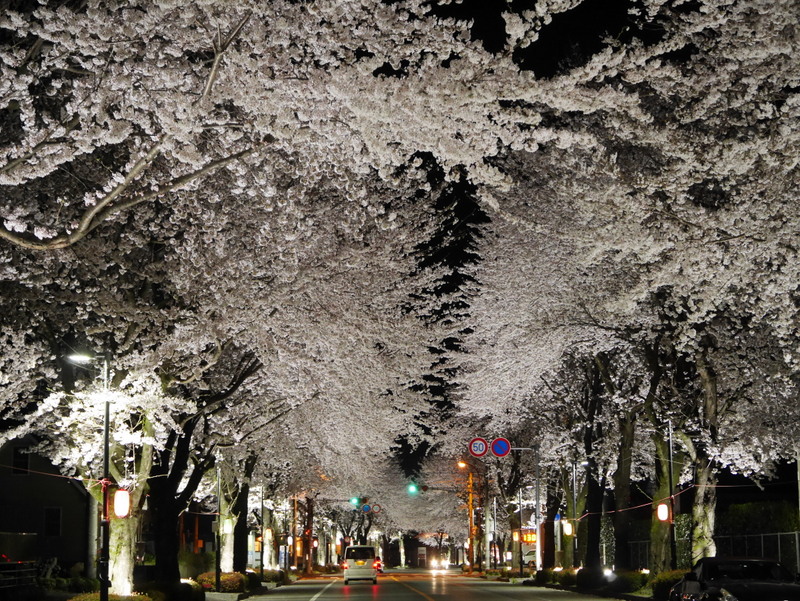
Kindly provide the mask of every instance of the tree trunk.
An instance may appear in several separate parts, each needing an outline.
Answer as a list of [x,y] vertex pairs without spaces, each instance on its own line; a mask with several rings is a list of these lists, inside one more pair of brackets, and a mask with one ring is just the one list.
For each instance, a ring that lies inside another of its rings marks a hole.
[[169,434],[165,448],[158,452],[158,461],[153,463],[148,480],[154,535],[154,548],[156,560],[155,574],[158,581],[165,584],[176,585],[180,582],[179,555],[180,548],[179,527],[181,513],[186,509],[204,474],[215,465],[212,455],[193,462],[191,473],[188,469],[190,456],[192,436],[197,419],[186,421],[182,428],[182,432],[173,431]]
[[[694,466],[696,492],[692,512],[692,564],[701,558],[716,555],[716,547],[713,538],[715,523],[716,501],[716,482],[715,463],[708,455],[705,445],[686,441]],[[707,354],[713,345],[713,338],[704,339],[703,349],[695,356],[695,363],[702,386],[703,392],[700,422],[712,444],[716,442],[719,423],[719,403],[717,387],[717,377],[715,369]]]
[[656,432],[652,435],[655,451],[655,488],[653,499],[651,518],[649,562],[651,573],[657,574],[671,569],[672,562],[670,538],[670,523],[658,520],[656,513],[657,505],[667,499],[671,494],[669,487],[669,451],[668,444],[660,433]]
[[716,490],[716,478],[712,462],[703,457],[704,461],[695,463],[695,483],[696,489],[694,503],[692,509],[692,564],[704,557],[712,557],[716,555],[716,547],[713,537],[715,526],[716,503],[717,499]]
[[544,524],[540,525],[543,539],[540,545],[542,556],[542,568],[554,568],[557,564],[555,535],[556,531],[555,527],[556,517],[562,502],[561,493],[562,489],[559,488],[558,473],[550,471],[547,479],[546,492],[546,500],[544,514]]
[[[247,456],[241,469],[236,488],[236,494],[232,506],[232,512],[236,519],[233,534],[233,547],[232,570],[241,573],[245,573],[248,566],[248,546],[250,530],[248,524],[248,503],[250,491],[250,484],[258,459],[256,454],[252,453]],[[263,511],[263,507],[259,507],[259,512]]]
[[228,495],[223,493],[218,501],[219,505],[218,525],[220,536],[220,565],[222,573],[229,573],[234,571],[233,563],[234,535],[233,529],[237,519]]
[[111,583],[110,592],[117,595],[126,596],[132,595],[133,589],[133,569],[135,564],[136,548],[136,540],[140,518],[140,513],[136,511],[126,518],[112,518],[110,522],[110,554],[109,571]]
[[176,502],[168,489],[165,496],[159,488],[151,483],[150,503],[153,521],[154,543],[154,548],[156,560],[155,571],[156,580],[161,583],[174,584],[180,582],[180,574],[178,557],[179,553],[179,534],[178,530],[179,518],[182,509]]
[[632,457],[635,429],[635,414],[627,413],[622,415],[618,421],[620,432],[620,442],[618,447],[617,464],[613,478],[614,482],[614,501],[615,512],[613,516],[614,539],[615,543],[614,564],[617,570],[629,570],[634,568],[630,551],[630,543],[632,523],[632,515],[630,510]]
[[602,569],[602,559],[600,547],[601,542],[602,510],[604,491],[604,478],[598,479],[597,474],[597,467],[594,461],[590,460],[586,470],[586,478],[587,486],[586,503],[587,515],[585,520],[587,524],[586,529],[586,544],[585,567],[589,570],[598,571]]
[[304,549],[304,555],[305,573],[309,576],[313,570],[313,550],[312,545],[313,535],[314,501],[313,497],[306,497],[306,509],[304,531],[303,541]]
[[243,573],[247,571],[249,529],[248,524],[248,498],[250,490],[249,482],[246,482],[241,485],[232,509],[235,519],[233,534],[232,563],[232,571]]

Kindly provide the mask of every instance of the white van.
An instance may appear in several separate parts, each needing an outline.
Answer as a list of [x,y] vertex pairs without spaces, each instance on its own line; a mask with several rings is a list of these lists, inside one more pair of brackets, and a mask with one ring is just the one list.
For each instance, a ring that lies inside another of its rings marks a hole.
[[377,576],[378,572],[376,564],[375,548],[365,545],[354,545],[346,548],[344,557],[343,570],[344,585],[346,585],[353,580],[371,580],[373,584],[377,584]]

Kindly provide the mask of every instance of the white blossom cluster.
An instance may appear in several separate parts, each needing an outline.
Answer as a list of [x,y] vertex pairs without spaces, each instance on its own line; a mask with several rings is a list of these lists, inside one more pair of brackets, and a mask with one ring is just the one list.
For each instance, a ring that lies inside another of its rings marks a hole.
[[[755,475],[795,452],[798,383],[800,76],[795,0],[644,1],[629,22],[658,36],[621,35],[548,78],[520,66],[519,53],[536,52],[548,26],[581,4],[578,0],[537,1],[535,11],[505,11],[502,51],[488,52],[464,20],[439,18],[423,0],[125,2],[89,0],[80,11],[52,1],[0,15],[0,214],[1,341],[0,406],[10,437],[34,425],[55,434],[51,454],[71,473],[96,471],[99,381],[80,388],[85,373],[71,371],[59,354],[75,342],[112,354],[115,393],[128,408],[114,422],[120,469],[145,446],[155,453],[192,417],[203,414],[199,448],[237,466],[253,451],[260,457],[257,477],[276,478],[287,491],[372,486],[382,469],[360,471],[353,459],[384,458],[427,406],[408,384],[430,368],[429,341],[467,329],[456,371],[458,424],[436,445],[454,454],[477,432],[535,437],[548,447],[542,459],[560,470],[578,453],[590,417],[583,394],[602,365],[604,409],[596,420],[609,435],[596,441],[590,455],[612,475],[619,455],[617,428],[632,412],[642,416],[629,448],[638,477],[653,471],[651,446],[674,424],[684,453]],[[492,221],[476,248],[480,263],[467,269],[470,305],[464,323],[434,324],[404,312],[411,290],[433,289],[443,271],[418,271],[413,254],[436,229],[436,193],[463,178]],[[248,352],[260,363],[257,372],[223,402],[207,401],[226,386]],[[64,392],[63,373],[77,375]]]

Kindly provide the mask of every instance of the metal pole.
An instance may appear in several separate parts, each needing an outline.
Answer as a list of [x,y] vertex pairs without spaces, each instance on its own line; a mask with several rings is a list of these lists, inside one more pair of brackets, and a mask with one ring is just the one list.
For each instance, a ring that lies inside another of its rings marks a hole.
[[519,555],[520,577],[524,576],[523,575],[523,545],[522,524],[523,520],[522,511],[522,488],[521,483],[518,492],[519,520],[519,533],[518,537],[519,547]]
[[221,590],[221,557],[222,553],[221,544],[222,518],[222,500],[221,477],[220,465],[217,465],[217,485],[218,507],[218,515],[216,529],[216,540],[215,577],[215,590],[219,593]]
[[496,526],[497,522],[497,516],[496,518],[497,508],[496,497],[493,497],[493,521],[492,525],[493,529],[492,538],[492,560],[491,564],[493,568],[497,568],[497,530]]
[[573,554],[572,562],[574,567],[578,567],[578,543],[577,539],[578,533],[577,510],[577,481],[576,474],[577,464],[576,460],[573,460],[573,474],[572,485],[573,507]]
[[536,551],[535,556],[536,568],[538,571],[540,564],[541,553],[540,510],[540,482],[539,449],[538,445],[534,446],[535,458],[535,511],[536,533]]
[[468,475],[468,501],[469,523],[469,573],[473,573],[474,553],[474,529],[473,506],[473,475],[471,470]]
[[673,434],[671,420],[668,420],[668,433],[669,455],[668,469],[669,505],[670,513],[669,526],[670,562],[670,566],[672,570],[677,570],[677,555],[675,531],[674,516],[673,472]]
[[99,560],[100,575],[100,601],[108,601],[110,581],[109,582],[110,536],[109,505],[110,461],[109,457],[110,449],[110,414],[109,381],[108,375],[109,369],[108,357],[104,357],[103,367],[104,403],[103,465],[102,490],[101,548],[101,552]]
[[265,530],[264,498],[264,489],[262,485],[261,489],[260,500],[261,522],[261,533],[260,555],[259,559],[260,569],[260,577],[263,581],[264,563],[264,557],[265,535]]

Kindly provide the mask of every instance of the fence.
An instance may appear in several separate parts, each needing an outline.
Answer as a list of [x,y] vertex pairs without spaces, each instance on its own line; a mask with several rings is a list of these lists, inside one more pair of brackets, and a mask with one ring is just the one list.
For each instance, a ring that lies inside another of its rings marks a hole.
[[[783,533],[748,534],[714,537],[718,556],[755,557],[764,557],[778,560],[785,566],[796,574],[800,574],[800,532],[785,532]],[[631,541],[629,545],[633,565],[640,568],[648,568],[650,541]],[[690,567],[690,539],[678,539],[676,542],[678,565],[681,569]]]
[[37,570],[35,562],[9,562],[7,563],[0,563],[0,596],[6,595],[11,591],[34,585],[36,580]]

